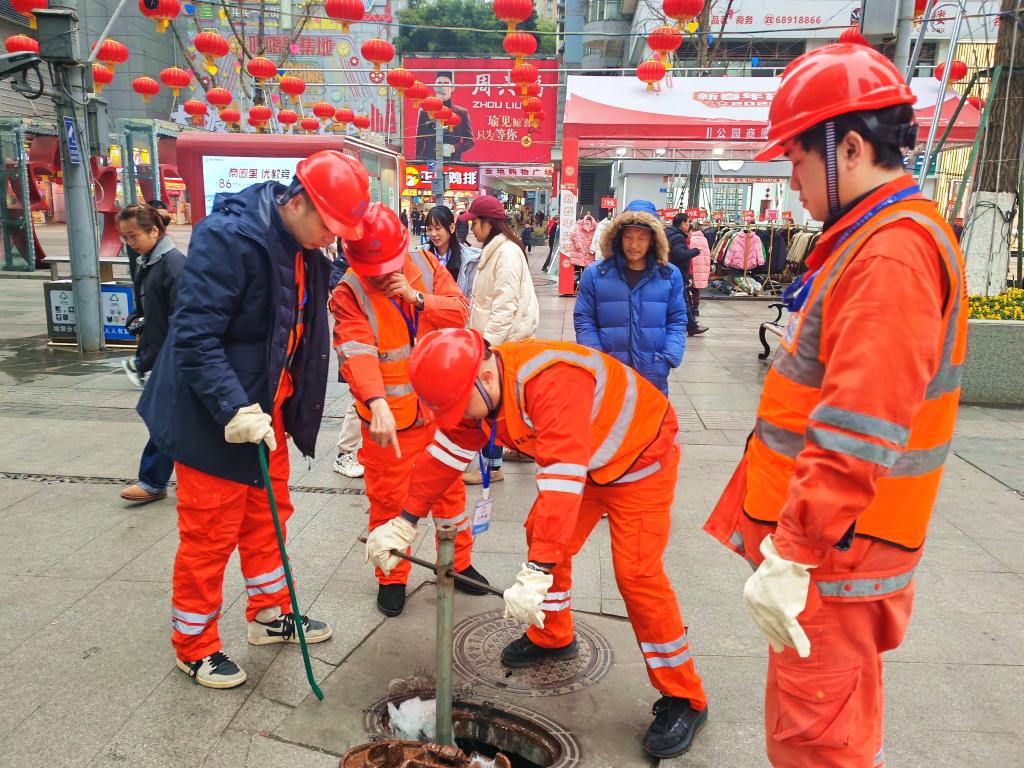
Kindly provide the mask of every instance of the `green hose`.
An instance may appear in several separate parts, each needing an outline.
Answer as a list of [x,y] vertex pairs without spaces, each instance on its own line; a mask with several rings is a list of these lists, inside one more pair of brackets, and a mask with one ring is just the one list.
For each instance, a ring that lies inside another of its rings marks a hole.
[[266,489],[273,520],[292,607],[292,611],[303,657],[307,679],[313,692],[319,700],[323,700],[324,696],[315,679],[312,671],[310,659],[302,625],[302,618],[285,545],[284,538],[268,469],[268,459],[269,449],[262,442],[258,448],[263,481]]

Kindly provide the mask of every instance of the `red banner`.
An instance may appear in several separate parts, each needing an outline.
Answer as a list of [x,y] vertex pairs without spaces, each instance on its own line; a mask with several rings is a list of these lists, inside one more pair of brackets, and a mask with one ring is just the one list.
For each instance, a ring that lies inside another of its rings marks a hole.
[[618,206],[617,198],[613,197],[606,196],[601,198],[600,203],[600,207],[603,209],[614,209]]
[[667,209],[657,209],[662,218],[670,221],[674,219],[680,212],[680,208],[671,208]]
[[[443,137],[445,162],[511,163],[526,164],[550,162],[557,117],[557,61],[530,59],[540,72],[541,91],[539,97],[543,105],[545,116],[534,129],[522,107],[522,97],[517,87],[507,79],[513,61],[504,59],[414,58],[404,59],[404,66],[429,87],[433,87],[446,106],[450,107],[461,120],[454,128],[445,127]],[[422,109],[413,108],[411,100],[404,99],[404,153],[409,160],[435,160],[436,125]]]
[[701,209],[697,207],[686,208],[686,213],[689,219],[697,219],[700,217]]
[[[477,167],[465,165],[444,165],[444,172],[446,176],[446,189],[454,191],[479,191],[479,172]],[[434,178],[434,174],[425,163],[406,163],[405,189],[430,190]]]

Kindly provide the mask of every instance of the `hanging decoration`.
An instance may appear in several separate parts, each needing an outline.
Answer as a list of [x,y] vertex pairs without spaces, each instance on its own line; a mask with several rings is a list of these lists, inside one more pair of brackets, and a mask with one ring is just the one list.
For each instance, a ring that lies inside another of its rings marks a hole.
[[155,79],[147,76],[141,76],[134,79],[132,83],[132,87],[134,91],[143,97],[143,102],[147,104],[151,97],[159,93],[160,85]]
[[527,99],[533,97],[539,97],[541,93],[542,87],[540,83],[536,81],[525,84],[525,92],[522,96],[522,100],[524,104]]
[[507,33],[503,40],[503,48],[509,55],[514,56],[517,64],[521,64],[525,58],[534,54],[538,48],[538,42],[535,36],[527,32],[519,31]]
[[281,91],[288,95],[293,103],[297,103],[300,96],[306,91],[306,84],[304,80],[294,75],[286,75],[280,79],[280,87]]
[[335,111],[334,118],[335,122],[339,123],[343,128],[347,128],[348,124],[353,123],[355,116],[353,110],[346,108],[340,108]]
[[276,77],[277,73],[277,68],[275,64],[271,59],[261,56],[250,58],[246,65],[246,71],[256,80],[261,82]]
[[[965,62],[958,60],[953,60],[951,64],[948,81],[951,82],[957,82],[965,78],[968,73],[968,68]],[[937,80],[941,80],[945,71],[945,64],[941,63],[935,67],[934,76]]]
[[452,131],[456,128],[461,124],[461,117],[457,114],[453,112],[444,122],[445,127]]
[[531,127],[537,128],[537,115],[543,112],[543,103],[539,98],[527,96],[523,101],[523,109],[529,118]]
[[263,127],[266,123],[270,121],[273,115],[272,111],[267,105],[255,105],[250,108],[248,113],[250,124],[256,123],[256,127]]
[[648,35],[648,45],[655,53],[655,58],[661,61],[666,61],[669,55],[680,47],[683,41],[683,36],[679,29],[675,27],[666,25],[655,29]]
[[230,49],[229,42],[217,31],[210,28],[196,35],[193,41],[193,45],[199,53],[203,55],[206,62],[206,69],[211,75],[215,75],[218,70],[215,60],[227,55]]
[[300,120],[299,125],[302,130],[308,133],[315,133],[319,131],[321,125],[320,121],[315,118],[305,117]]
[[293,109],[280,109],[277,114],[277,120],[279,124],[286,126],[292,126],[299,120],[299,116]]
[[980,112],[984,110],[985,104],[985,100],[978,96],[969,96],[966,101],[973,107]]
[[335,114],[335,109],[329,102],[321,101],[314,104],[312,108],[313,113],[321,122],[325,122],[333,118]]
[[232,93],[227,89],[220,87],[215,87],[208,90],[206,94],[207,102],[220,110],[228,106],[232,103],[233,99]]
[[325,13],[328,17],[340,21],[342,32],[346,33],[350,32],[350,24],[362,21],[365,14],[365,8],[362,0],[325,0],[324,7]]
[[436,113],[435,118],[438,122],[445,123],[453,116],[454,116],[454,112],[448,107],[443,107],[440,111]]
[[663,0],[663,11],[666,17],[675,20],[677,28],[682,30],[687,23],[699,16],[704,7],[704,0]]
[[161,33],[165,32],[171,21],[179,15],[181,11],[181,5],[179,0],[139,0],[139,8],[142,14],[147,17],[155,20],[157,32]]
[[371,125],[371,118],[367,115],[359,114],[354,116],[352,123],[357,128],[361,130],[369,129]]
[[655,85],[665,77],[666,69],[664,65],[661,61],[655,59],[651,59],[640,64],[637,69],[637,76],[642,82],[646,83],[648,91],[655,91]]
[[509,75],[509,81],[520,86],[520,96],[526,96],[526,87],[529,83],[538,81],[539,75],[539,71],[536,66],[528,62],[513,65]]
[[241,119],[241,114],[239,110],[230,107],[221,110],[219,116],[221,120],[227,124],[231,125],[240,123]]
[[192,76],[191,72],[178,67],[168,67],[161,71],[160,75],[160,79],[163,84],[171,89],[174,97],[177,98],[181,89],[188,87],[191,83]]
[[389,42],[380,38],[371,38],[362,43],[360,50],[363,58],[374,64],[374,72],[379,73],[381,70],[381,65],[389,63],[395,57],[395,50],[393,45]]
[[506,22],[508,26],[508,32],[514,32],[518,24],[527,21],[533,14],[534,10],[532,0],[494,0],[493,7],[495,16],[499,19]]
[[411,100],[413,108],[420,108],[422,100],[429,96],[429,92],[427,86],[419,80],[415,80],[412,86],[407,89],[405,96]]
[[40,53],[40,47],[38,41],[24,34],[18,34],[8,37],[5,41],[5,47],[8,53],[27,52],[38,54]]
[[29,25],[31,29],[37,29],[37,22],[33,11],[44,9],[48,7],[48,0],[11,0],[11,6],[16,12],[29,18]]
[[421,101],[421,107],[428,115],[431,119],[436,119],[436,115],[444,108],[443,103],[437,96],[428,96]]
[[204,125],[208,111],[207,104],[197,99],[192,98],[184,102],[182,106],[185,112],[190,115],[193,125]]
[[[125,44],[108,37],[103,42],[99,49],[96,60],[108,66],[112,73],[116,73],[116,66],[127,61],[129,57],[129,50]],[[91,47],[95,48],[95,44]]]
[[863,35],[858,24],[854,24],[842,32],[839,37],[839,42],[864,45],[870,47],[870,43]]
[[397,91],[400,97],[404,97],[407,90],[411,89],[415,82],[415,78],[412,72],[401,67],[396,67],[391,69],[387,72],[386,79],[388,84]]
[[101,63],[94,62],[92,66],[92,71],[93,81],[95,88],[95,92],[98,94],[102,93],[103,86],[112,82],[114,78],[113,72]]

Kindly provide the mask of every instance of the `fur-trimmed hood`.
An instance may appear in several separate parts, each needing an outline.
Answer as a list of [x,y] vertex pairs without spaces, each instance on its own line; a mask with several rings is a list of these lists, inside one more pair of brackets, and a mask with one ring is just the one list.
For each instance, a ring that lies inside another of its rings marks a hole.
[[669,246],[663,224],[654,216],[648,213],[636,211],[626,211],[613,219],[609,226],[605,228],[601,237],[600,248],[604,259],[610,262],[615,255],[615,245],[623,228],[627,226],[642,226],[652,231],[654,236],[653,245],[656,264],[663,266],[669,264]]

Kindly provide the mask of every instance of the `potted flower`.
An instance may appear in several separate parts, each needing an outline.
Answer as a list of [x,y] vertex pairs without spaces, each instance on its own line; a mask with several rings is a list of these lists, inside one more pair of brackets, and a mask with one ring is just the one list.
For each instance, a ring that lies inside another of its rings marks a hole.
[[961,402],[968,404],[997,405],[1024,405],[1024,289],[1013,288],[997,296],[969,296],[968,347],[962,385]]

